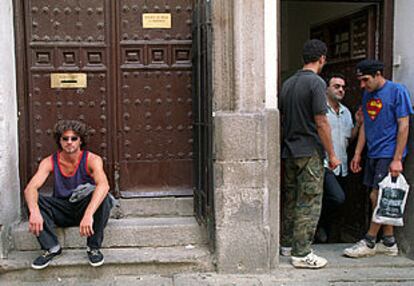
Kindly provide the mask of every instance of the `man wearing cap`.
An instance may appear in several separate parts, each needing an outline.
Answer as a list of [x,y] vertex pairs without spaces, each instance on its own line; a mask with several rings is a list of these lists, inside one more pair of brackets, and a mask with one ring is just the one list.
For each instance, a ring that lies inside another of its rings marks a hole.
[[[350,166],[351,170],[356,173],[361,171],[361,154],[364,147],[367,142],[367,157],[363,182],[367,187],[371,189],[370,198],[373,210],[376,206],[379,188],[378,183],[390,172],[392,176],[397,177],[403,170],[403,160],[407,153],[406,148],[409,126],[409,117],[413,112],[408,91],[403,85],[392,82],[384,78],[383,73],[384,66],[382,62],[375,60],[364,60],[357,64],[356,71],[360,86],[364,90],[362,102],[364,121],[359,133],[357,146]],[[344,250],[344,255],[355,258],[370,256],[380,253],[392,256],[398,255],[398,249],[392,225],[381,225],[371,221],[369,229],[364,238],[351,247]],[[377,243],[377,235],[382,226],[383,236],[381,241]]]
[[310,40],[305,43],[303,50],[304,67],[287,80],[283,85],[279,105],[282,116],[283,133],[282,156],[285,169],[284,178],[283,229],[281,240],[281,255],[292,255],[291,260],[294,267],[301,268],[322,268],[327,264],[327,260],[314,254],[311,250],[311,245],[315,232],[320,213],[323,189],[323,175],[324,171],[323,160],[325,154],[324,147],[328,155],[330,167],[335,168],[340,163],[335,154],[332,143],[330,129],[326,114],[327,108],[325,92],[326,84],[318,75],[321,71],[326,61],[327,46],[321,40]]

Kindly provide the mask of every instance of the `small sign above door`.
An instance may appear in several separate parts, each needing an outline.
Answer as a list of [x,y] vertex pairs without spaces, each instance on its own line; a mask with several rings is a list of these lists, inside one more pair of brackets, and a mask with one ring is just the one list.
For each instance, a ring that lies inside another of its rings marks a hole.
[[86,88],[87,86],[87,74],[85,73],[51,73],[50,76],[51,82],[50,80],[51,88]]
[[144,13],[142,16],[142,21],[144,30],[145,29],[157,28],[166,29],[170,29],[171,27],[171,14],[169,13]]

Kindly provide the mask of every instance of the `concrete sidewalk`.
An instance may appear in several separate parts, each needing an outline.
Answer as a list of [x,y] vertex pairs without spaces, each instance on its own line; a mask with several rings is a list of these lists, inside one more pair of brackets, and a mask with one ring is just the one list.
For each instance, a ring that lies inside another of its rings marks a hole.
[[[373,257],[360,259],[353,259],[342,257],[341,254],[344,247],[349,246],[344,244],[314,245],[315,252],[327,258],[330,262],[326,268],[319,270],[301,270],[293,268],[290,264],[288,258],[282,257],[280,266],[269,274],[256,275],[242,274],[193,273],[179,273],[171,275],[117,275],[100,279],[91,279],[69,276],[65,275],[64,271],[59,275],[46,281],[42,275],[34,276],[29,280],[21,281],[5,281],[0,279],[0,285],[32,285],[36,286],[45,285],[90,285],[133,286],[210,286],[290,286],[326,286],[330,285],[335,286],[389,286],[400,285],[405,286],[414,285],[414,261],[402,256],[390,257],[379,255]],[[91,273],[96,269],[89,268]]]
[[352,286],[393,286],[400,285],[405,286],[414,285],[414,277],[413,268],[402,268],[373,267],[369,268],[341,269],[326,269],[317,271],[311,270],[302,270],[288,269],[278,270],[266,275],[228,275],[212,273],[182,274],[177,274],[172,276],[150,275],[134,275],[116,276],[111,279],[99,280],[89,280],[76,278],[56,278],[55,280],[43,281],[26,281],[22,282],[12,281],[1,281],[0,285],[6,285],[10,286],[19,285],[27,286],[54,285],[74,286],[81,285],[90,286],[94,285],[117,286],[227,286]]

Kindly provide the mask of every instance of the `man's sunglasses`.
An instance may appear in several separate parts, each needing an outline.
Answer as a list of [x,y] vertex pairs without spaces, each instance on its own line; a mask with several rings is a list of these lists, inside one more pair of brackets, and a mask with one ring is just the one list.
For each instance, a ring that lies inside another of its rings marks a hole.
[[336,89],[338,89],[343,88],[341,89],[346,90],[347,87],[345,85],[335,84],[332,86]]
[[70,140],[69,139],[73,142],[78,140],[80,138],[77,136],[62,136],[62,138],[61,136],[62,140],[66,142]]

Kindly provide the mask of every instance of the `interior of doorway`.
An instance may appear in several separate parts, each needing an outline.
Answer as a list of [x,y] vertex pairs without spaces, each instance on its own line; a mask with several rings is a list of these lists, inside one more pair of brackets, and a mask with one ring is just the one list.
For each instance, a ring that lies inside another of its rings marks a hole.
[[[303,43],[311,37],[312,28],[325,23],[333,22],[337,19],[343,18],[368,8],[379,9],[379,5],[372,2],[340,1],[296,1],[281,0],[281,33],[280,38],[281,50],[280,77],[282,82],[296,71],[302,67],[301,55],[302,51]],[[367,191],[362,186],[362,175],[349,174],[348,187],[345,191],[347,199],[343,206],[332,236],[330,237],[328,242],[332,243],[349,242],[354,242],[360,239],[366,231],[370,219],[369,214],[370,213],[368,195]],[[359,90],[351,90],[345,97],[357,99],[358,100],[349,100],[350,104],[345,103],[352,113],[356,109],[355,102],[359,102],[361,94]],[[350,154],[354,154],[350,145]],[[342,72],[340,69],[335,72]],[[354,204],[359,201],[359,205]]]

